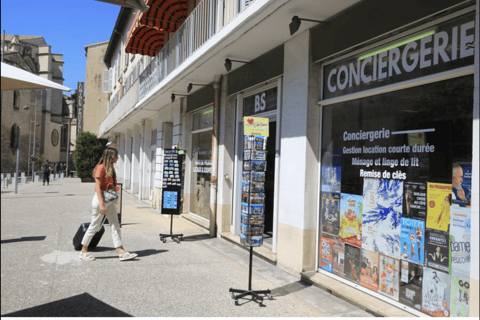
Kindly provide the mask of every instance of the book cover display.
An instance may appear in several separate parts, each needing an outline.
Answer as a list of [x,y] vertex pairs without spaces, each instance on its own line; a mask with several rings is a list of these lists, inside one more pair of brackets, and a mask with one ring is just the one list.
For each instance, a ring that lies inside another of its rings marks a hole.
[[333,237],[337,237],[339,233],[340,229],[340,193],[335,193],[323,192],[321,196],[322,209],[322,213],[321,217],[322,221],[322,228],[323,234],[329,235]]
[[452,203],[460,206],[461,207],[471,207],[471,191],[472,169],[472,165],[471,161],[457,161],[452,164]]
[[345,244],[345,252],[344,256],[345,258],[344,263],[345,277],[356,283],[359,283],[360,269],[361,249],[357,247],[347,244]]
[[242,244],[249,247],[257,247],[263,245],[264,218],[265,196],[265,190],[264,186],[265,182],[266,160],[266,149],[267,137],[261,136],[246,136],[244,138],[244,160],[242,178],[242,191],[240,235],[240,239]]
[[379,254],[375,252],[364,249],[362,249],[361,264],[360,285],[374,291],[378,291],[379,285]]
[[428,182],[427,198],[428,204],[427,213],[426,228],[433,229],[441,231],[448,232],[449,228],[450,220],[450,204],[452,192],[452,185],[448,184],[445,184]]
[[379,292],[384,295],[397,301],[399,300],[399,270],[400,266],[399,264],[399,260],[384,255],[380,255],[380,279]]
[[469,317],[470,293],[470,287],[469,278],[465,278],[452,276],[451,279],[451,301],[450,305],[451,311],[450,317]]
[[424,221],[420,220],[405,218],[402,217],[401,222],[401,235],[400,239],[402,244],[401,259],[420,264],[424,265],[424,245],[425,223]]
[[336,155],[329,157],[325,157],[322,162],[323,163],[322,168],[321,177],[322,175],[321,184],[321,188],[322,192],[327,192],[340,193],[341,181],[341,155]]
[[456,276],[462,276],[468,279],[470,278],[471,242],[471,209],[466,207],[462,207],[458,205],[452,205],[451,208],[450,237],[450,254],[449,258],[450,262],[450,274]]
[[340,239],[346,243],[360,247],[362,246],[362,225],[363,203],[363,196],[341,193],[340,198],[340,229],[339,233]]
[[425,250],[425,259],[426,261],[425,266],[439,270],[449,273],[449,234],[447,233],[430,229],[426,229]]
[[451,281],[450,276],[446,273],[426,267],[424,268],[423,291],[422,311],[433,316],[442,317],[450,317],[450,299]]
[[401,260],[400,282],[399,299],[400,302],[408,306],[421,311],[422,305],[423,272],[423,266],[403,260]]
[[321,236],[323,237],[320,237],[320,259],[319,264],[321,268],[327,271],[332,272],[333,253],[332,252],[333,246],[333,242],[334,240],[330,238]]
[[332,265],[333,273],[340,276],[344,277],[345,276],[344,271],[344,259],[345,245],[341,240],[337,239],[336,238],[333,242],[333,250],[332,248],[333,258]]
[[416,219],[425,220],[427,213],[427,186],[425,183],[413,182],[404,182],[404,197],[403,206],[402,217],[407,218],[412,218]]
[[403,189],[403,181],[382,179],[364,178],[363,207],[362,236],[362,248],[396,258],[400,258],[401,251],[400,236],[402,211]]

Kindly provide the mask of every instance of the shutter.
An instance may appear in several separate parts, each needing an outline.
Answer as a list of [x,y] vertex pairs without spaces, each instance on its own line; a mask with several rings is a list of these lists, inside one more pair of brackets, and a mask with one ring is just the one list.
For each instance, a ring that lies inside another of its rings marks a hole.
[[113,90],[113,68],[110,68],[109,71],[109,89],[111,93]]
[[103,73],[103,80],[102,85],[103,89],[103,93],[109,93],[110,91],[110,70],[104,70]]

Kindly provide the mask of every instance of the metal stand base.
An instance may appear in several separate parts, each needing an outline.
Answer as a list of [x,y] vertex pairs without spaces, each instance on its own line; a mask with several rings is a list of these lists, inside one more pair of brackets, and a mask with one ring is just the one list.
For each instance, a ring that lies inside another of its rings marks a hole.
[[[253,247],[250,247],[250,251],[249,272],[249,281],[248,290],[235,289],[231,288],[229,290],[231,296],[235,301],[235,305],[239,305],[238,300],[247,296],[251,296],[253,301],[258,302],[260,306],[264,306],[263,303],[264,297],[261,295],[266,295],[269,300],[273,300],[270,289],[264,290],[251,290],[252,274],[252,267],[253,251]],[[235,293],[240,293],[236,296]]]
[[171,219],[170,232],[169,234],[164,234],[160,233],[159,236],[160,236],[160,240],[164,243],[166,243],[166,239],[168,238],[172,238],[172,240],[178,243],[180,243],[180,241],[183,241],[183,234],[174,234],[172,233],[173,225],[173,215],[171,215]]

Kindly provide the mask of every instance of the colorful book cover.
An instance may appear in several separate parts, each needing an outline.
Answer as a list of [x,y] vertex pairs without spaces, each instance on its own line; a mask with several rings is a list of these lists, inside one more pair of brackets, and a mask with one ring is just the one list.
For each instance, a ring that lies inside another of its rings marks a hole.
[[336,155],[329,157],[324,157],[322,160],[322,171],[321,188],[322,192],[326,192],[341,193],[341,155]]
[[426,229],[425,250],[425,266],[439,270],[444,272],[449,273],[449,234],[444,232],[430,229]]
[[422,306],[422,299],[423,277],[423,266],[416,264],[403,260],[401,260],[401,269],[399,297],[399,301],[404,304],[417,310],[421,310]]
[[319,263],[321,268],[326,271],[331,272],[332,272],[332,264],[333,256],[332,252],[333,244],[333,239],[326,237],[321,236],[323,237],[320,237],[320,259]]
[[403,218],[402,216],[401,223],[401,233],[400,240],[402,245],[401,258],[408,261],[424,265],[424,248],[425,221],[413,219]]
[[448,184],[432,183],[428,182],[427,198],[428,204],[427,213],[426,228],[438,230],[448,232],[450,221],[450,203],[452,191],[452,185]]
[[403,181],[397,180],[393,180],[364,178],[363,208],[362,225],[362,248],[363,248],[395,258],[400,258],[401,249],[400,238],[402,209],[403,191]]
[[470,278],[471,242],[471,208],[461,207],[458,205],[452,205],[451,208],[450,237],[450,275],[462,276],[468,279]]
[[336,238],[333,242],[333,251],[332,249],[333,255],[332,267],[334,275],[335,274],[344,277],[344,253],[345,251],[344,244],[341,240],[337,239]]
[[340,229],[339,234],[340,238],[343,242],[351,244],[361,248],[362,244],[362,225],[363,203],[363,196],[341,193],[340,198]]
[[410,182],[404,181],[404,198],[403,204],[402,217],[407,218],[412,218],[416,219],[425,220],[427,215],[427,187],[426,183],[414,182]]
[[354,282],[357,283],[359,282],[360,270],[360,261],[361,249],[357,247],[347,244],[345,244],[345,252],[344,256],[345,258],[344,263],[345,277]]
[[471,207],[471,190],[472,170],[472,166],[471,161],[457,161],[452,164],[452,203],[458,205],[462,207]]
[[451,305],[450,303],[451,312],[450,317],[469,317],[470,293],[470,286],[468,278],[465,278],[453,276],[451,278]]
[[322,199],[321,197],[322,205],[321,209],[322,215],[321,214],[322,229],[323,233],[334,237],[338,237],[340,226],[340,194],[336,193],[322,192]]
[[446,273],[426,267],[424,269],[423,287],[422,292],[423,296],[422,303],[422,311],[430,315],[438,317],[450,317],[450,295],[451,281],[450,276]]
[[393,258],[380,254],[380,278],[379,293],[393,299],[397,301],[399,300],[399,269],[400,267],[398,259]]
[[361,266],[360,281],[359,283],[364,287],[377,292],[379,287],[379,254],[375,252],[364,249],[362,249]]

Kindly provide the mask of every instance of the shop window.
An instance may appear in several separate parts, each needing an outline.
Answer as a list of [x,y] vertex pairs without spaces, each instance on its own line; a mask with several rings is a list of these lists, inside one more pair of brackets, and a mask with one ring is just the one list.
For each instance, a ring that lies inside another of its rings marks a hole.
[[[474,76],[465,76],[454,79],[330,105],[323,107],[321,163],[320,230],[319,267],[414,309],[436,316],[463,315],[469,303],[470,260],[470,219],[473,104]],[[458,295],[459,290],[464,303],[453,303],[450,297]]]
[[210,186],[212,162],[212,130],[192,134],[192,160],[191,185],[190,208],[190,212],[208,220],[210,219]]
[[210,107],[201,112],[195,113],[193,116],[193,120],[192,131],[200,130],[203,129],[208,128],[213,126],[213,107]]

